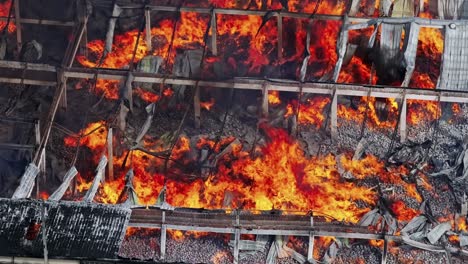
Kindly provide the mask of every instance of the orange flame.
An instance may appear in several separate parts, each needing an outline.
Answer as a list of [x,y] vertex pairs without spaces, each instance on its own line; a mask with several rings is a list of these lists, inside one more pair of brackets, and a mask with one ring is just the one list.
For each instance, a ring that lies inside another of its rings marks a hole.
[[[167,201],[176,206],[219,208],[226,206],[234,208],[241,206],[247,209],[266,210],[272,209],[297,210],[305,211],[312,210],[329,215],[337,219],[355,222],[369,209],[356,207],[355,201],[363,201],[371,207],[375,205],[376,194],[374,190],[359,186],[351,182],[343,182],[336,168],[336,159],[331,155],[319,158],[315,157],[307,158],[301,149],[299,144],[288,136],[285,131],[264,127],[269,139],[267,144],[259,149],[261,156],[252,158],[242,150],[242,146],[234,146],[232,152],[219,160],[218,164],[206,180],[192,174],[197,172],[188,170],[197,161],[193,154],[199,151],[192,148],[189,138],[181,137],[176,145],[170,161],[167,174],[163,174],[164,160],[150,156],[140,151],[133,151],[130,158],[135,172],[134,186],[141,204],[153,204],[167,176]],[[345,155],[341,161],[345,169],[353,173],[358,180],[377,175],[385,182],[396,182],[403,185],[399,173],[406,172],[404,168],[389,170],[375,157],[370,155],[359,161],[353,161]],[[108,203],[116,203],[124,186],[124,171],[117,170],[118,178],[114,181],[107,182],[99,188],[97,200]],[[108,130],[102,126],[94,133],[82,138],[81,144],[91,149],[95,155],[94,159],[96,164],[105,147],[105,136]],[[222,151],[234,138],[227,138],[216,144],[212,140],[201,138],[195,148],[209,148],[215,153]],[[144,146],[151,151],[158,152],[165,150],[164,143],[145,138]],[[401,209],[401,203],[395,203],[393,209],[399,218],[406,219],[415,211]],[[116,169],[121,167],[128,152],[124,151],[121,156],[113,158]],[[80,133],[85,134],[103,124],[100,122],[91,124]],[[64,140],[69,147],[78,144],[78,139],[69,137]],[[85,180],[79,177],[80,192],[89,187],[89,183],[84,184]],[[228,205],[224,204],[226,192],[232,193],[232,201]],[[187,167],[182,169],[175,161]],[[410,197],[415,196],[408,191]]]
[[[7,0],[1,3],[0,4],[0,16],[4,17],[8,17],[10,8],[12,4],[12,0]],[[16,24],[15,26],[14,20],[10,20],[10,22],[8,26],[8,33],[12,33],[16,31]],[[0,21],[0,30],[3,30],[7,24],[7,22],[5,21]],[[13,18],[14,14],[12,14],[12,16]]]
[[214,98],[209,98],[211,99],[207,102],[200,102],[200,104],[201,108],[205,109],[209,111],[214,106],[215,102]]
[[[298,124],[312,124],[319,128],[321,127],[325,119],[324,114],[324,109],[328,104],[332,100],[328,99],[330,98],[318,96],[307,100],[307,102],[300,105],[299,113],[298,118]],[[293,100],[292,102],[287,105],[286,109],[285,118],[289,117],[294,115],[295,109],[297,109],[297,101]]]
[[281,103],[281,101],[279,97],[279,91],[272,90],[274,91],[269,91],[268,94],[268,101],[270,105],[277,105]]

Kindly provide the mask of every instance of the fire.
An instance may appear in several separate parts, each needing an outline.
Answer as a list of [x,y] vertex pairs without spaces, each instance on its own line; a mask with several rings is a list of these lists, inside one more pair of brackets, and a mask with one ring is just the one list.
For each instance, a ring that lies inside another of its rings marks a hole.
[[395,201],[390,207],[390,208],[395,215],[398,220],[405,221],[409,221],[415,217],[416,216],[420,214],[419,210],[407,207],[403,201],[399,200],[400,201]]
[[148,91],[141,88],[136,88],[134,91],[134,92],[141,97],[144,101],[152,103],[157,102],[160,98],[160,96],[151,92]]
[[77,135],[72,137],[66,137],[64,140],[65,145],[71,147],[75,147],[78,145],[82,145],[86,146],[91,149],[95,149],[105,145],[107,136],[107,130],[106,125],[104,121],[99,121],[97,122],[91,123]]
[[211,257],[211,262],[215,264],[225,263],[226,261],[230,259],[230,252],[224,251],[220,251]]
[[372,246],[380,248],[383,248],[384,244],[384,240],[369,240],[369,244]]
[[282,102],[281,101],[279,97],[279,91],[275,91],[275,90],[273,91],[269,91],[268,94],[268,101],[270,105],[278,105]]
[[211,99],[207,102],[200,102],[200,104],[201,108],[205,109],[209,111],[214,106],[215,102],[214,98],[209,98]]
[[46,200],[48,199],[50,195],[49,194],[49,193],[45,191],[41,191],[39,194],[39,199]]
[[[312,124],[319,128],[321,127],[325,119],[324,114],[324,110],[331,100],[326,97],[317,96],[307,100],[307,102],[300,105],[299,113],[298,118],[298,124]],[[297,102],[298,101],[294,100],[287,105],[286,109],[285,118],[289,117],[294,115],[295,111],[297,108]]]
[[466,217],[464,216],[459,216],[457,220],[457,230],[467,232],[468,230],[467,226]]
[[[206,58],[205,64],[212,64],[216,62],[225,62],[234,73],[239,69],[247,69],[247,75],[259,76],[266,65],[280,66],[285,63],[295,62],[297,76],[304,55],[307,20],[283,18],[283,27],[287,29],[283,33],[284,46],[296,46],[294,51],[283,50],[283,59],[278,60],[277,55],[276,17],[272,18],[262,26],[262,17],[217,14],[217,26],[218,42],[224,45],[218,45],[220,56]],[[162,18],[150,31],[154,40],[152,50],[148,50],[142,35],[135,56],[135,63],[147,55],[157,55],[163,57],[165,61],[163,67],[165,71],[170,71],[177,49],[199,49],[203,46],[204,36],[209,19],[209,15],[186,12],[182,12],[178,22],[172,17]],[[330,21],[316,20],[311,25],[312,36],[310,46],[310,58],[307,79],[318,79],[328,72],[332,71],[337,60],[336,43],[341,25],[340,21]],[[433,88],[439,72],[440,60],[443,49],[443,36],[439,29],[422,27],[420,31],[416,68],[410,86],[414,87]],[[116,35],[113,50],[103,60],[101,67],[112,68],[128,68],[137,40],[138,32],[136,29]],[[370,66],[361,55],[354,55],[349,64],[344,65],[339,75],[338,82],[373,84],[377,83],[377,77],[371,74]],[[376,100],[363,98],[358,110],[348,109],[340,105],[340,117],[350,120],[362,121],[363,111],[369,104],[370,122],[371,126],[385,128],[392,127],[396,124],[395,120],[387,121],[380,121],[372,104]],[[433,120],[439,117],[434,102],[414,101],[408,106],[408,120],[410,124],[417,124],[423,121]],[[237,1],[226,1],[212,0],[203,6],[213,6],[227,8],[257,8],[266,7],[272,10],[284,8],[276,1],[258,1],[245,5]],[[91,54],[89,58],[77,55],[77,61],[86,67],[96,67],[104,49],[104,40],[89,41],[88,48]],[[119,83],[115,81],[98,80],[96,87],[99,92],[109,99],[117,99]],[[346,2],[319,2],[317,13],[340,15],[346,11]],[[287,10],[294,12],[313,12],[316,8],[317,2],[301,1],[288,1]],[[362,36],[369,37],[371,31],[367,30],[350,31],[350,40],[357,42]],[[310,114],[304,114],[299,119],[302,124],[321,124],[316,118],[311,118]],[[135,93],[148,102],[157,101],[157,96],[147,94],[139,90]],[[277,90],[269,93],[269,103],[276,106],[280,103]],[[287,105],[288,116],[292,114],[293,105]],[[392,107],[392,113],[395,117],[397,108]],[[423,13],[421,17],[431,17],[429,13]],[[390,104],[395,105],[395,100],[389,100]],[[212,69],[212,65],[207,65],[205,69]],[[212,76],[212,72],[204,72],[208,76]],[[171,36],[175,25],[175,36]],[[210,101],[204,108],[209,109]]]
[[[13,1],[11,0],[7,0],[0,3],[0,16],[3,17],[8,17],[10,9],[11,6]],[[9,24],[8,27],[8,33],[12,33],[16,31],[16,26],[14,20],[11,19]],[[0,30],[3,30],[7,24],[7,20],[3,21],[4,20],[0,21]],[[11,15],[14,16],[14,13]]]
[[389,106],[389,118],[386,120],[381,120],[377,114],[376,103],[377,101],[375,97],[362,97],[359,105],[357,109],[352,109],[348,108],[343,105],[338,105],[338,116],[346,120],[350,120],[354,121],[358,123],[362,123],[367,114],[367,121],[370,127],[389,128],[393,128],[396,123],[396,118],[398,111],[398,107],[396,101],[393,99],[387,99],[385,103]]
[[[192,144],[190,139],[182,136],[176,145],[166,175],[163,170],[164,159],[150,156],[140,151],[132,151],[130,159],[135,173],[134,186],[141,204],[153,204],[164,182],[164,176],[167,180],[167,201],[176,206],[215,208],[223,208],[226,193],[231,193],[233,197],[229,207],[234,208],[241,206],[246,209],[265,210],[275,209],[307,211],[311,210],[329,215],[337,219],[355,222],[376,203],[376,194],[374,189],[351,182],[343,181],[337,170],[336,158],[332,155],[307,158],[298,142],[289,137],[284,130],[263,127],[270,141],[259,149],[258,157],[252,158],[248,153],[243,151],[241,145],[233,146],[233,152],[221,158],[207,179],[196,176],[197,172],[186,168],[193,168],[196,161],[193,157],[197,155],[198,149],[205,148],[210,149],[217,154],[233,141],[233,138],[227,138],[217,143],[207,138],[199,139],[197,143]],[[353,161],[347,156],[342,157],[342,163],[345,168],[353,173],[358,180],[375,175],[385,182],[395,182],[401,180],[398,176],[404,169],[387,170],[382,162],[370,155],[360,161]],[[117,203],[124,186],[123,180],[125,171],[119,171],[128,152],[124,151],[120,157],[114,157],[115,168],[119,176],[115,181],[108,181],[99,188],[97,201],[108,203]],[[107,130],[101,122],[91,124],[80,133],[84,135],[93,130],[98,131],[80,139],[81,144],[91,149],[95,155],[95,163],[104,151]],[[162,142],[145,137],[144,146],[151,151],[160,152],[166,148]],[[401,213],[401,203],[396,203],[393,208],[400,219],[407,219],[413,211]],[[65,138],[67,146],[75,146],[79,141],[75,138]],[[83,185],[84,180],[79,176],[80,192],[89,187],[89,183]],[[367,203],[369,208],[361,208],[356,205],[356,200]],[[190,180],[186,180],[188,175],[192,175]],[[185,167],[181,168],[179,163]]]

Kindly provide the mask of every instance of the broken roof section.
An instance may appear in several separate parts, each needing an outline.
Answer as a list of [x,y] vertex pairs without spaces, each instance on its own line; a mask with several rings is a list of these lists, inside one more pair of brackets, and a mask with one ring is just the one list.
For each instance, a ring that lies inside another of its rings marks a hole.
[[[131,213],[130,209],[118,206],[66,201],[54,202],[36,200],[14,199],[0,199],[0,239],[0,254],[7,256],[43,256],[43,235],[46,231],[48,255],[60,257],[109,258],[115,258],[125,234]],[[43,214],[44,209],[47,213]]]

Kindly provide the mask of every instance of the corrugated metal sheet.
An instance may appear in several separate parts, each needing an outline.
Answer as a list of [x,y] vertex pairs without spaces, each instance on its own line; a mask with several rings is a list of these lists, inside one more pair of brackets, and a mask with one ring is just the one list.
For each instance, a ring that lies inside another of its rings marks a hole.
[[420,26],[417,23],[413,22],[405,25],[405,40],[403,49],[404,49],[404,63],[406,70],[405,77],[401,85],[402,87],[406,87],[409,85],[415,66],[416,54],[417,50],[418,40],[420,30]]
[[464,5],[465,0],[438,0],[436,1],[437,5],[437,12],[440,19],[458,19],[461,17],[466,17],[465,13],[468,12],[468,10],[464,10],[465,3]]
[[381,26],[380,54],[382,57],[385,63],[395,60],[398,56],[400,52],[400,45],[402,33],[403,28],[404,24],[393,24],[382,23]]
[[468,91],[468,67],[466,67],[468,60],[468,26],[461,26],[459,25],[454,28],[445,27],[445,32],[444,51],[442,57],[442,62],[441,71],[437,86],[440,89],[463,91]]
[[393,4],[392,17],[413,17],[414,15],[414,1],[412,0],[395,0]]
[[[48,256],[60,257],[105,258],[115,258],[124,237],[131,213],[130,209],[117,206],[67,201],[55,202],[47,202],[35,200],[24,200],[0,199],[0,254],[4,255],[27,256],[43,256],[43,246],[42,235],[44,231],[40,225],[43,221],[41,212],[44,206],[47,213],[45,222],[47,237]],[[31,230],[35,223],[40,226],[39,232],[31,240]]]

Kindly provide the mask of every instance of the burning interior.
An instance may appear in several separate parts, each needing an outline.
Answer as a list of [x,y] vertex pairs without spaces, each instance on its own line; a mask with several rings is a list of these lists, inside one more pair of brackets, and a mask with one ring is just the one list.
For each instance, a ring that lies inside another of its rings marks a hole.
[[0,188],[0,256],[76,259],[206,263],[463,263],[468,255],[467,204],[468,133],[467,45],[465,2],[445,0],[433,1],[238,0],[181,1],[103,0],[62,1],[0,0],[0,65],[1,99]]

